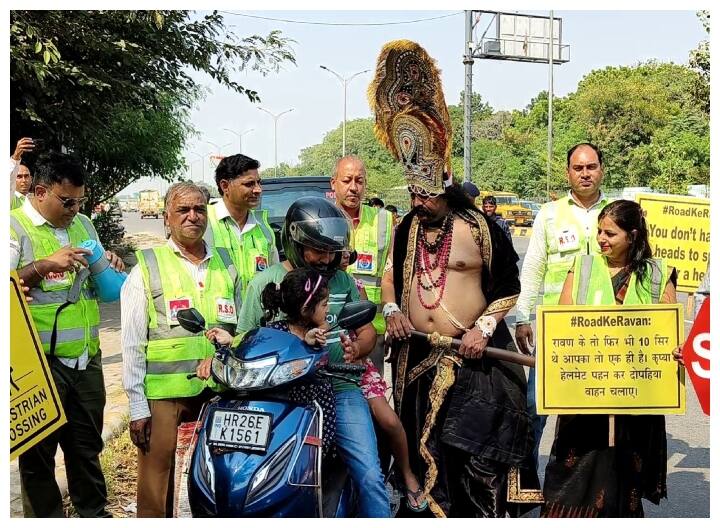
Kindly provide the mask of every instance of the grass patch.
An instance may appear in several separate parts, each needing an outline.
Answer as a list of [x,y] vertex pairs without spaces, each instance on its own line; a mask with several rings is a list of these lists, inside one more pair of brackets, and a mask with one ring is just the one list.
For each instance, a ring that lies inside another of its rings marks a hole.
[[[113,516],[122,518],[135,517],[134,511],[129,512],[123,509],[136,502],[137,454],[137,449],[131,442],[128,431],[129,424],[126,418],[121,430],[106,444],[100,456],[100,460],[106,482],[108,494],[108,504],[107,509]],[[66,497],[64,503],[66,517],[78,517],[68,497]]]

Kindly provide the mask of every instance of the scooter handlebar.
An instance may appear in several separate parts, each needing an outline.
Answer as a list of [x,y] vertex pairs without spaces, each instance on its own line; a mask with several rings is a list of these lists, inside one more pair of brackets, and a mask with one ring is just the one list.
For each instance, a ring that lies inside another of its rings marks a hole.
[[364,365],[350,364],[338,363],[329,363],[323,368],[329,372],[347,374],[356,375],[360,375],[365,372],[366,366]]
[[[531,368],[535,368],[535,357],[522,354],[494,347],[485,347],[484,355],[490,358],[506,361],[523,365]],[[410,331],[413,336],[430,339],[430,334],[429,334],[415,330]],[[454,338],[452,340],[452,349],[458,349],[462,343],[460,339]]]

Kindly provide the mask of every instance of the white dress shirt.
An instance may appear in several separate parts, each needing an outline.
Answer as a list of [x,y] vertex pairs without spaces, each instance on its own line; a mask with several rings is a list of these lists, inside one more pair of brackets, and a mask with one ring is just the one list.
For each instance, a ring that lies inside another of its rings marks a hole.
[[[121,304],[121,344],[123,360],[123,385],[129,400],[130,421],[147,418],[151,415],[145,392],[144,380],[146,372],[146,349],[148,341],[148,331],[149,319],[147,306],[148,301],[140,266],[136,265],[129,274],[122,287],[120,296]],[[187,258],[170,238],[166,243],[182,261],[190,274],[198,290],[204,289],[206,283],[205,279],[212,254],[211,248],[205,243],[206,254],[202,261],[196,265]]]
[[[50,227],[61,247],[70,246],[70,240],[68,232],[66,228],[56,228],[41,215],[34,207],[29,199],[24,201],[21,207],[23,211],[29,218],[36,227],[46,224]],[[86,348],[82,355],[77,358],[67,358],[57,357],[63,364],[70,368],[81,370],[85,370],[90,358]],[[10,236],[10,250],[9,254],[11,271],[17,269],[22,260],[22,250],[21,245]],[[89,234],[99,243],[97,232],[92,228]],[[104,251],[101,246],[101,250]]]
[[[231,215],[223,199],[222,198],[214,204],[218,221],[229,225],[236,239],[240,240],[243,235],[255,227],[258,223],[254,210],[248,210],[247,220],[241,229],[236,220]],[[273,239],[268,258],[268,267],[279,262],[279,253]],[[209,235],[206,239],[213,243],[213,236],[212,229],[208,228],[207,233]]]
[[[547,204],[540,209],[533,224],[533,229],[526,254],[523,263],[521,274],[521,291],[516,306],[517,313],[516,318],[516,323],[529,323],[532,311],[535,306],[539,293],[544,281],[548,256],[547,252],[546,231]],[[597,215],[596,210],[601,209],[607,204],[607,200],[601,191],[597,202],[587,208],[577,202],[570,191],[567,198],[572,204],[572,211],[580,225],[584,226],[586,236],[589,240],[596,236],[597,224]]]
[[12,198],[16,195],[16,177],[19,170],[20,163],[11,157],[9,166],[10,174],[10,196],[11,200],[10,203],[12,202]]

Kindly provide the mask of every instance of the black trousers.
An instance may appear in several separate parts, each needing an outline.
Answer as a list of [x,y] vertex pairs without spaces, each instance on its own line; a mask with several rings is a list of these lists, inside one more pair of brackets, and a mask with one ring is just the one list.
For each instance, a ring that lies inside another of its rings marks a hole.
[[70,498],[80,517],[109,517],[106,507],[107,503],[107,489],[98,456],[103,448],[102,432],[104,407],[106,398],[100,351],[88,364],[86,370],[77,370],[66,367],[56,357],[48,356],[50,367],[67,420],[66,424],[19,457],[24,517],[63,517],[62,497],[55,476],[55,457],[58,443],[63,451]]

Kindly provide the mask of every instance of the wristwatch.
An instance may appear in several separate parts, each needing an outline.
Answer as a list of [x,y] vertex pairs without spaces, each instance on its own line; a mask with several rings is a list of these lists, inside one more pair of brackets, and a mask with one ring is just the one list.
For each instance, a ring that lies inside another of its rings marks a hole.
[[473,325],[480,330],[485,338],[488,338],[492,336],[497,326],[497,322],[495,318],[491,316],[480,316]]
[[401,311],[398,305],[394,303],[386,303],[383,308],[382,313],[383,317],[386,319],[395,313],[399,312]]

